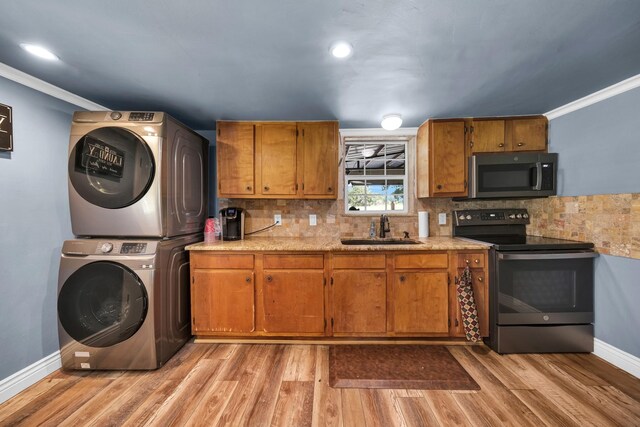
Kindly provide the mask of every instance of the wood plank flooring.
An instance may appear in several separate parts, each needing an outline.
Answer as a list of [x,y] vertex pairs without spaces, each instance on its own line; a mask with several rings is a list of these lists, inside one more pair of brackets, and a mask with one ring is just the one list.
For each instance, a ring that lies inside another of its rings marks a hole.
[[189,343],[160,370],[147,372],[112,371],[100,372],[55,372],[0,406],[0,426],[288,426],[499,426],[640,426],[640,380],[616,368],[593,355],[498,355],[484,346],[448,346],[449,350],[481,387],[481,391],[447,391],[364,389],[332,389],[328,383],[328,347],[323,345],[247,344],[201,344]]

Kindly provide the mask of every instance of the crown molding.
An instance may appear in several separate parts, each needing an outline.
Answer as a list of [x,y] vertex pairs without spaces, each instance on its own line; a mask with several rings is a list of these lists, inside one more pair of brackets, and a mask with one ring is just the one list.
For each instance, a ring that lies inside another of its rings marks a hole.
[[44,81],[0,62],[0,76],[8,79],[38,91],[87,110],[110,110],[110,109],[74,94]]
[[612,97],[634,89],[640,87],[640,74],[637,75],[603,89],[543,114],[550,120],[551,120],[589,106]]

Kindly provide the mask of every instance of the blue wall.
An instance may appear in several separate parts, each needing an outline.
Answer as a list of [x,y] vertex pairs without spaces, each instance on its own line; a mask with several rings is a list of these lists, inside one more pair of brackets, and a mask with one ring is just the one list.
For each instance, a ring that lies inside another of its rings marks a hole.
[[72,237],[68,205],[66,159],[72,112],[80,108],[0,77],[0,102],[13,107],[14,152],[0,152],[0,323],[0,380],[59,350],[58,341],[56,308],[57,278],[61,247],[64,240]]
[[[549,127],[550,151],[559,152],[559,196],[635,193],[640,192],[640,133],[638,129],[640,122],[640,87],[552,120]],[[607,255],[601,255],[595,265],[595,330],[596,338],[640,358],[640,334],[636,330],[640,324],[640,312],[637,307],[640,296],[640,260]]]

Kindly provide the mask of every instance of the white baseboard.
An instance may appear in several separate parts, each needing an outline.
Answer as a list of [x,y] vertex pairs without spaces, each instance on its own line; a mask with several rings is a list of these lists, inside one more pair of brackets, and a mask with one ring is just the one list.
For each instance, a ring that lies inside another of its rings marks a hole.
[[640,378],[640,358],[630,354],[598,339],[594,339],[594,354],[619,368],[633,375],[638,378]]
[[60,350],[50,355],[49,355],[5,379],[0,382],[0,404],[4,402],[50,374],[61,368],[61,359]]

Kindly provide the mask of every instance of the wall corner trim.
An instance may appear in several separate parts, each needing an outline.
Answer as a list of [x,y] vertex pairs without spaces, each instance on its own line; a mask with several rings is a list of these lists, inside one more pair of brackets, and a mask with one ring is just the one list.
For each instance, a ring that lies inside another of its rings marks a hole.
[[637,378],[640,378],[640,358],[637,357],[596,338],[594,341],[594,354],[617,367],[633,375]]
[[87,110],[110,110],[110,109],[81,97],[28,74],[0,62],[0,76],[8,79],[38,91]]
[[62,367],[60,351],[55,352],[8,377],[0,381],[0,404],[11,398]]
[[640,73],[639,75],[634,76],[596,92],[557,108],[543,114],[550,120],[589,106],[633,89],[640,87]]

